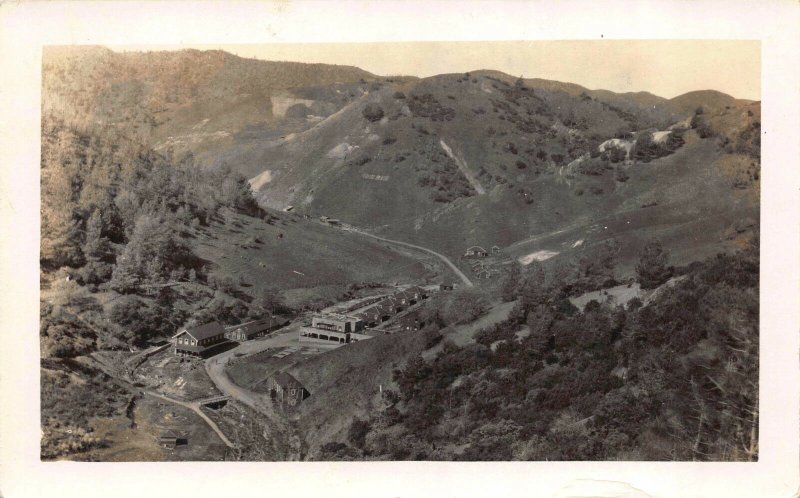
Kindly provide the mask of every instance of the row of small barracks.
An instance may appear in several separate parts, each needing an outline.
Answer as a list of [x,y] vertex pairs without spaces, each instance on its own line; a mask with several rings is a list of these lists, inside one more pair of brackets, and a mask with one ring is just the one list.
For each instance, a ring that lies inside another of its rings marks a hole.
[[320,340],[346,344],[371,338],[372,336],[365,333],[366,329],[372,328],[388,320],[428,297],[428,292],[419,287],[412,287],[378,299],[369,297],[361,302],[362,308],[351,307],[350,311],[359,310],[351,314],[327,313],[313,317],[310,326],[302,327],[300,331],[300,340]]

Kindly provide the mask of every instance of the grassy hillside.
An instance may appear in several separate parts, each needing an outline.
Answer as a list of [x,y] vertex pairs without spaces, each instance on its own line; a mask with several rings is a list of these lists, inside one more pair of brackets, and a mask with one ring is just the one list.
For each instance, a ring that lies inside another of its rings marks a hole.
[[[692,92],[669,100],[644,92],[618,94],[565,82],[517,78],[492,70],[423,78],[380,78],[353,67],[247,60],[219,51],[117,53],[98,47],[46,49],[43,70],[44,109],[58,113],[90,116],[93,124],[112,125],[159,151],[192,152],[198,168],[230,168],[250,178],[261,206],[282,209],[291,204],[300,213],[332,216],[391,237],[424,244],[454,257],[473,244],[506,247],[566,229],[575,236],[570,244],[589,236],[593,227],[615,219],[661,226],[676,255],[699,246],[726,246],[728,241],[713,238],[727,231],[742,207],[738,197],[743,191],[757,209],[759,164],[760,105],[710,90]],[[706,146],[675,143],[661,160],[658,153],[620,157],[604,145],[614,139],[632,149],[643,135],[665,137],[680,127],[695,129]],[[706,214],[694,230],[685,227],[691,212]],[[719,188],[725,181],[715,170],[735,178],[729,191]],[[662,208],[632,214],[634,208],[655,203]],[[630,252],[636,252],[636,240],[648,234],[632,234]],[[716,192],[715,196],[682,195],[700,190]]]
[[300,307],[317,302],[329,302],[342,295],[354,284],[380,283],[386,284],[420,282],[434,277],[440,273],[439,264],[416,253],[404,253],[368,238],[332,228],[296,215],[276,213],[267,222],[228,211],[222,219],[198,230],[195,247],[198,256],[210,262],[209,271],[232,277],[243,286],[240,291],[255,298],[269,289],[282,294],[290,306]]
[[[661,116],[651,116],[640,110],[666,100],[647,94],[608,95],[604,92],[589,92],[552,82],[510,82],[481,71],[470,75],[446,75],[385,87],[364,96],[307,131],[244,153],[242,164],[269,164],[270,182],[259,183],[258,201],[273,207],[293,205],[302,212],[332,216],[401,240],[416,241],[456,257],[472,244],[509,246],[534,252],[545,248],[521,241],[567,230],[571,243],[608,238],[608,222],[627,250],[622,256],[635,255],[641,239],[662,235],[682,262],[698,249],[706,255],[731,245],[722,235],[741,217],[755,217],[758,207],[758,162],[745,157],[752,154],[737,144],[760,119],[757,104],[709,111],[703,116],[714,130],[701,138],[691,129],[673,147],[649,156],[633,148],[627,161],[607,156],[599,150],[607,140],[630,133],[630,145],[643,135],[670,137],[668,117],[679,117],[664,106]],[[381,108],[382,117],[371,122],[363,113],[369,104]],[[691,113],[685,115],[685,128],[691,128]],[[630,108],[640,106],[638,114],[624,110]]]
[[[115,52],[101,47],[46,47],[43,56],[43,110],[81,120],[80,125],[97,124],[123,127],[130,135],[149,142],[154,148],[173,147],[176,151],[199,150],[228,144],[231,136],[251,126],[268,124],[277,128],[303,128],[303,120],[286,120],[287,112],[297,98],[288,89],[373,81],[374,75],[355,67],[244,59],[222,51]],[[311,114],[326,115],[334,112],[357,90],[351,85],[346,92],[337,92],[318,101],[298,100],[310,105]]]
[[702,107],[708,110],[718,110],[734,106],[738,104],[747,104],[751,101],[742,100],[738,100],[731,96],[714,90],[700,90],[686,93],[670,99],[669,106],[677,112],[684,114],[693,113],[698,107]]

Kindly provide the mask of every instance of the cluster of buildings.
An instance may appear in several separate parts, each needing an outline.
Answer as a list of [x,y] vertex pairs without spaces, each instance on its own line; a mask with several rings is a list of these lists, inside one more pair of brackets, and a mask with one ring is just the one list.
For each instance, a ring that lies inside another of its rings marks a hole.
[[263,319],[257,320],[226,328],[216,321],[197,326],[180,329],[173,337],[175,346],[175,355],[182,357],[204,357],[212,349],[228,341],[234,341],[241,342],[265,336],[287,324],[288,320],[281,317],[270,317]]
[[[490,278],[501,273],[499,269],[493,268],[483,261],[490,256],[497,256],[501,254],[501,250],[499,246],[495,245],[488,251],[480,246],[473,246],[468,248],[462,257],[462,259],[467,261],[470,266],[472,271],[477,278]],[[497,258],[491,258],[493,261]]]
[[380,296],[369,298],[351,306],[342,313],[325,313],[314,316],[310,325],[300,329],[300,341],[320,340],[346,344],[372,338],[366,333],[367,329],[375,327],[388,320],[428,297],[427,291],[419,287],[412,287],[388,296]]
[[491,247],[490,252],[480,246],[472,246],[467,249],[462,257],[462,258],[466,259],[479,258],[484,258],[489,256],[490,254],[495,255],[499,254],[501,250],[499,246],[496,245]]

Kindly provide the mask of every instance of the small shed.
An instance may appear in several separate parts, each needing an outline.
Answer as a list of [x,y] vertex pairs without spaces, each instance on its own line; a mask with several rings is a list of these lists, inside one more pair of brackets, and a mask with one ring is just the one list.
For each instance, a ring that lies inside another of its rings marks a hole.
[[464,257],[467,258],[472,258],[479,257],[477,258],[487,257],[489,254],[483,247],[479,246],[473,246],[468,248],[465,252]]
[[311,395],[300,382],[290,374],[283,372],[279,372],[272,377],[270,384],[270,395],[272,399],[288,406],[295,406]]
[[185,445],[189,443],[186,438],[177,432],[171,429],[168,429],[160,434],[158,441],[159,445],[165,448],[169,449],[173,449],[179,445]]

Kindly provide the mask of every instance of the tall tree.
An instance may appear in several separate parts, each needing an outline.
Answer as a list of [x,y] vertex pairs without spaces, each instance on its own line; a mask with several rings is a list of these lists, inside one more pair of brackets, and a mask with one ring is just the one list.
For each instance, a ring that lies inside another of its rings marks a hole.
[[547,299],[547,290],[544,271],[541,263],[534,261],[527,266],[523,283],[520,290],[520,294],[522,299],[522,303],[525,310],[529,310],[539,304],[543,304]]
[[113,253],[108,239],[102,235],[102,216],[99,210],[94,210],[87,221],[86,226],[85,241],[82,249],[86,259],[86,264],[83,270],[84,280],[88,283],[97,284],[105,281],[110,278],[113,268],[109,263],[113,260]]
[[643,289],[651,289],[657,287],[667,281],[672,275],[672,268],[667,266],[668,260],[668,254],[663,248],[660,241],[655,240],[647,243],[642,250],[640,254],[639,260],[635,268],[640,284]]
[[164,220],[152,215],[140,215],[137,219],[129,241],[118,259],[112,278],[112,288],[121,292],[131,292],[143,284],[154,284],[161,283],[167,280],[173,270],[181,268],[188,268],[192,265],[194,257],[188,247],[176,237],[169,223],[164,223]]
[[521,276],[520,266],[516,261],[512,262],[510,270],[504,282],[502,290],[502,298],[504,302],[512,301],[517,298]]

